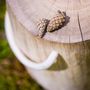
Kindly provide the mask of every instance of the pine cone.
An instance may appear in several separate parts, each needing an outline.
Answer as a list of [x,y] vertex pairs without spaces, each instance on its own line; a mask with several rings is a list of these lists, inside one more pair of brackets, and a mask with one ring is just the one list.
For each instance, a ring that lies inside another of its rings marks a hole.
[[47,27],[47,32],[51,32],[52,31],[57,30],[61,27],[62,27],[65,21],[65,14],[62,12],[58,11],[58,12],[55,17],[52,18],[49,23]]
[[40,20],[37,25],[39,32],[38,33],[39,37],[43,37],[44,33],[45,34],[47,26],[49,22],[49,20],[48,20],[44,18]]

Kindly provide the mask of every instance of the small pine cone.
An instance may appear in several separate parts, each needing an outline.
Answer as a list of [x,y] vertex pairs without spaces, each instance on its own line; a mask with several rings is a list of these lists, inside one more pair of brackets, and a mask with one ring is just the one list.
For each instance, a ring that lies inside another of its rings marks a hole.
[[55,17],[52,18],[49,23],[47,27],[47,31],[50,32],[56,30],[57,30],[61,27],[62,27],[65,21],[65,14],[62,12],[58,11],[58,12]]
[[49,22],[50,21],[44,18],[40,20],[37,25],[39,31],[38,35],[40,36],[38,37],[43,37],[44,33],[45,34],[47,26]]

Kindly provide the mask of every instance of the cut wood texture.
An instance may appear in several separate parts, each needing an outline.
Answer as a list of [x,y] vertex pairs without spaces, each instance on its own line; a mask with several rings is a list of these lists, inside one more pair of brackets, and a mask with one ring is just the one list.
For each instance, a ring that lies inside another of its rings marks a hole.
[[[59,54],[57,61],[54,65],[47,70],[43,70],[39,71],[33,70],[27,67],[26,67],[28,71],[33,78],[39,83],[47,90],[90,90],[90,77],[89,73],[90,73],[89,67],[90,63],[90,56],[89,58],[90,52],[90,40],[89,42],[90,36],[90,0],[22,0],[6,0],[7,2],[7,9],[9,13],[10,19],[12,23],[15,40],[22,53],[27,57],[31,59],[35,62],[42,62],[42,60],[46,59],[51,52],[53,50],[57,51]],[[38,38],[38,30],[36,26],[38,20],[42,18],[50,19],[56,14],[57,10],[60,10],[66,12],[67,17],[66,18],[66,23],[63,27],[56,31],[52,32],[47,32],[44,36],[43,38]]]

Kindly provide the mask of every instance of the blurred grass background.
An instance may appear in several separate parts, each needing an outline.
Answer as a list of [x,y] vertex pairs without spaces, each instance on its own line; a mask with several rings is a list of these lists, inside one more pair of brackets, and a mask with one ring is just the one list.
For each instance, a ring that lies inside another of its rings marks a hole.
[[6,8],[5,1],[6,0],[0,0],[0,90],[43,90],[29,75],[26,71],[24,67],[17,61],[19,60],[16,60],[16,58],[13,54],[10,48],[9,47],[8,43],[5,37],[4,26],[4,17]]

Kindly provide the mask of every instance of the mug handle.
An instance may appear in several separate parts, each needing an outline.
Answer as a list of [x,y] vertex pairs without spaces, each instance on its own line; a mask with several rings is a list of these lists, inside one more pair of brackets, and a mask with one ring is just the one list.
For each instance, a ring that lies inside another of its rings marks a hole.
[[49,55],[47,59],[40,63],[31,62],[33,61],[29,59],[23,55],[17,46],[15,42],[13,33],[11,24],[8,12],[6,12],[5,21],[5,28],[6,36],[8,40],[10,46],[15,55],[21,63],[27,67],[38,70],[48,69],[51,65],[52,67],[52,63],[53,65],[56,61],[57,56],[58,58],[58,52],[54,51],[52,51],[50,55]]

